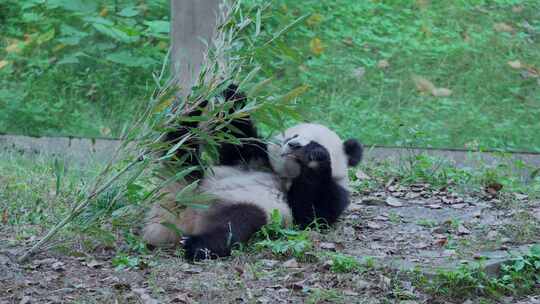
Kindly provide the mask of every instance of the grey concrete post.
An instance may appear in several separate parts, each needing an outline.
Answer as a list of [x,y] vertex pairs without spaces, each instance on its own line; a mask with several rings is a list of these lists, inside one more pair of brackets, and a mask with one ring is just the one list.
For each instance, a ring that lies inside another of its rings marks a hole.
[[207,51],[207,44],[213,36],[216,26],[217,13],[222,0],[171,0],[171,38],[172,46],[171,57],[172,69],[184,96],[188,94],[190,88],[194,85],[201,67],[204,55]]

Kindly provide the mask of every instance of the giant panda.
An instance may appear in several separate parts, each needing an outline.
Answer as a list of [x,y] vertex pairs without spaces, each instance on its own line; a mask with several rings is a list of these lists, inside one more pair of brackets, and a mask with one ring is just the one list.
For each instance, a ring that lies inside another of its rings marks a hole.
[[[229,256],[233,246],[238,243],[245,243],[268,222],[273,211],[279,211],[285,225],[296,224],[303,228],[318,220],[330,225],[336,222],[339,217],[349,204],[348,177],[347,168],[358,165],[362,156],[362,145],[355,139],[342,141],[337,134],[325,126],[311,123],[302,123],[287,129],[266,143],[260,140],[253,122],[249,118],[231,122],[243,133],[234,135],[244,140],[242,145],[223,145],[218,148],[219,159],[216,165],[197,176],[200,180],[197,191],[212,196],[212,202],[207,209],[188,208],[179,213],[174,212],[175,204],[173,195],[184,187],[184,182],[172,185],[165,189],[169,196],[159,203],[154,205],[148,214],[143,232],[143,239],[152,246],[162,246],[182,244],[185,251],[185,256],[190,260]],[[237,91],[237,86],[229,86],[224,93],[225,99],[245,104],[245,96]],[[169,139],[173,141],[178,134],[173,134]],[[175,230],[182,231],[183,239]],[[174,225],[177,229],[170,228],[170,224]]]

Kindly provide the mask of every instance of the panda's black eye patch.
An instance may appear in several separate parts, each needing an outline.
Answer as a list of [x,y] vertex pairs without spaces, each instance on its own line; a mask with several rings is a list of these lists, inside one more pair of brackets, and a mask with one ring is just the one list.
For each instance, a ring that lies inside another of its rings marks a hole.
[[289,147],[294,150],[298,149],[302,147],[302,144],[299,142],[293,141],[289,141],[288,144]]
[[296,134],[288,138],[286,138],[284,142],[287,143],[291,140],[298,137],[300,135]]

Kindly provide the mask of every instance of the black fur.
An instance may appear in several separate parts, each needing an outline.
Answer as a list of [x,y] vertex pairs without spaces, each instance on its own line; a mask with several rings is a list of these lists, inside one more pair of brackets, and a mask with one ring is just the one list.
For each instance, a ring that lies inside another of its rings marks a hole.
[[[198,144],[191,141],[186,141],[182,146],[175,151],[175,156],[178,160],[184,157],[188,157],[184,161],[183,165],[194,166],[199,167],[193,171],[188,177],[188,179],[195,180],[203,177],[203,170],[201,169],[200,150]],[[173,130],[166,133],[165,136],[164,141],[169,144],[169,149],[173,147],[177,143],[185,136],[187,135],[190,129],[197,128],[198,121],[185,121],[180,125],[176,126],[172,126]],[[196,117],[202,114],[202,109],[206,107],[209,101],[203,100],[197,109],[188,114],[189,117]]]
[[[234,244],[245,242],[266,223],[266,215],[263,210],[248,204],[219,204],[215,203],[205,216],[204,223],[208,225],[201,234],[189,236],[185,239],[184,246],[186,257],[190,260],[220,257],[229,255]],[[259,140],[258,132],[250,117],[230,121],[231,127],[228,132],[242,141],[241,145],[225,143],[220,145],[217,152],[219,156],[218,165],[234,166],[249,162],[253,160],[258,160],[268,167],[270,166],[266,149],[266,144]],[[246,106],[247,99],[245,95],[238,91],[238,87],[232,84],[223,91],[223,96],[226,102],[232,101],[234,104],[229,114]],[[187,142],[184,148],[176,151],[176,157],[181,158],[188,153],[187,164],[196,166],[200,165],[201,150],[197,143]],[[175,144],[188,133],[190,129],[198,127],[198,122],[182,122],[181,126],[175,126],[175,130],[166,134],[165,139],[171,146]],[[200,116],[209,102],[203,101],[199,108],[188,114],[188,116]],[[204,177],[204,170],[197,170],[188,177],[199,180]]]
[[188,236],[184,243],[185,257],[192,261],[201,259],[222,257],[230,255],[232,247],[236,244],[247,242],[251,236],[266,224],[266,216],[263,210],[253,205],[243,203],[241,204],[229,204],[213,205],[203,222],[210,224],[200,235]]
[[[229,132],[242,141],[241,145],[225,143],[218,147],[219,164],[232,166],[244,163],[248,163],[252,160],[259,160],[269,168],[269,162],[265,143],[258,139],[258,132],[250,117],[232,120],[230,123],[232,127]],[[247,97],[243,93],[238,91],[238,87],[234,84],[230,84],[222,93],[225,100],[234,102],[234,106],[230,110],[230,114],[236,110],[244,107],[247,101]],[[178,126],[174,126],[174,130],[167,133],[164,140],[169,143],[171,147],[178,142],[192,129],[198,127],[198,122],[187,121]],[[184,149],[178,149],[175,154],[179,160],[187,153],[189,156],[185,163],[186,164],[195,166],[200,165],[200,147],[195,143],[186,142]],[[187,115],[193,117],[200,116],[207,105],[208,101],[202,101],[200,107]],[[202,172],[197,171],[194,177],[198,178],[202,178]]]
[[348,166],[352,166],[353,167],[357,165],[361,160],[363,156],[363,148],[361,144],[355,139],[349,139],[344,142],[344,150],[348,157]]
[[[247,118],[233,120],[230,124],[233,128],[230,132],[242,141],[241,145],[226,143],[221,145],[218,150],[219,158],[219,164],[229,166],[233,166],[240,165],[244,163],[248,163],[252,160],[259,160],[263,162],[265,166],[269,167],[269,163],[266,144],[259,139],[258,132],[251,119],[251,117],[245,117]],[[242,109],[246,104],[247,98],[243,93],[238,91],[238,87],[232,83],[223,93],[225,100],[234,102],[234,107],[230,111],[232,114],[234,110]]]
[[296,150],[293,153],[302,167],[300,175],[293,180],[290,188],[287,194],[287,202],[292,212],[295,223],[304,228],[318,219],[322,220],[324,224],[330,225],[336,222],[341,213],[345,210],[349,203],[349,195],[348,191],[334,181],[332,177],[332,172],[330,155],[327,149],[321,145],[312,141],[307,145]]

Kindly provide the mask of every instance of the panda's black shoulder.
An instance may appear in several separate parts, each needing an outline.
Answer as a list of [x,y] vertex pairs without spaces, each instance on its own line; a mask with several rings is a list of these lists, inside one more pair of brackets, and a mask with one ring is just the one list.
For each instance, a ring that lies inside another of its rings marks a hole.
[[223,92],[222,94],[225,100],[230,101],[232,101],[236,103],[240,103],[239,106],[244,106],[247,100],[247,96],[242,92],[239,89],[238,85],[234,84],[230,84]]

